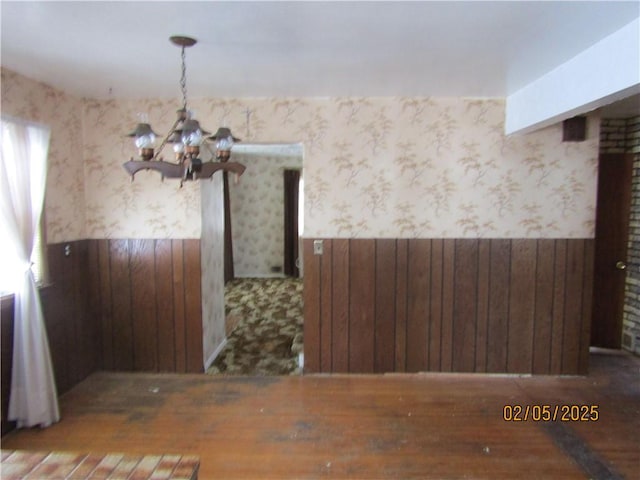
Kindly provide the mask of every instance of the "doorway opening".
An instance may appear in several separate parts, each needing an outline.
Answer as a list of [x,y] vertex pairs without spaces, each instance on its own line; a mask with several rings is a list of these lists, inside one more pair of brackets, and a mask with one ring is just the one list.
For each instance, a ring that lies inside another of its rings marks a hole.
[[234,146],[234,157],[248,168],[239,183],[230,182],[229,195],[234,276],[225,283],[225,326],[227,342],[210,367],[208,373],[234,375],[289,375],[301,373],[303,356],[302,249],[304,182],[302,172],[303,150],[302,144],[263,145],[238,145]]

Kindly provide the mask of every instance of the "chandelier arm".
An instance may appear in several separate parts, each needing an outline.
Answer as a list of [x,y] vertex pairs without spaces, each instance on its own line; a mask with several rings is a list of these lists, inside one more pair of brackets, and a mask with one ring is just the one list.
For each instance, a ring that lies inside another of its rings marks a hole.
[[239,176],[243,174],[246,168],[244,165],[236,162],[228,162],[224,163],[218,162],[204,162],[201,167],[200,171],[197,175],[198,178],[210,178],[216,171],[220,170],[228,172],[234,173]]
[[169,139],[174,132],[179,123],[180,123],[181,119],[182,118],[178,117],[161,143],[152,159],[153,160],[157,160],[164,147],[167,143]]
[[132,179],[137,172],[141,170],[154,170],[159,172],[163,178],[181,178],[183,174],[183,169],[181,165],[168,162],[160,161],[155,162],[130,160],[122,165],[130,175]]
[[219,170],[234,173],[238,176],[242,175],[246,168],[243,164],[235,162],[219,163],[221,162],[205,162],[196,170],[192,172],[193,178],[189,177],[188,166],[169,162],[159,161],[156,162],[131,160],[123,164],[124,169],[130,174],[132,181],[136,173],[142,170],[154,170],[159,172],[163,178],[180,178],[182,183],[188,180],[196,180],[204,178],[211,178],[214,173]]

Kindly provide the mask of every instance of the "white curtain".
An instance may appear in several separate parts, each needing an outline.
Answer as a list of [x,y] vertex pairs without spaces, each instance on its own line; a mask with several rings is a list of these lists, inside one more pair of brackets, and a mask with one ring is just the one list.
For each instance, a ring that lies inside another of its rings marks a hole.
[[1,126],[0,189],[0,230],[7,239],[8,250],[3,251],[2,268],[11,270],[10,278],[15,282],[11,287],[15,294],[14,334],[12,376],[8,419],[17,421],[17,427],[47,426],[58,421],[60,417],[51,359],[40,300],[31,268],[30,259],[43,207],[46,178],[46,164],[50,133],[48,127],[2,116]]

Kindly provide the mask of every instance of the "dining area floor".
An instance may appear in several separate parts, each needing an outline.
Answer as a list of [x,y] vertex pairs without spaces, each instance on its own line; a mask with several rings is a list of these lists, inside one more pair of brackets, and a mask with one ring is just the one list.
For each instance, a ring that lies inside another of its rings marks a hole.
[[536,376],[438,373],[377,375],[228,376],[99,372],[92,375],[61,397],[62,421],[48,428],[17,430],[2,438],[2,449],[101,453],[122,452],[131,455],[194,455],[200,458],[200,479],[401,478],[439,479],[446,478],[497,479],[527,478],[606,479],[635,478],[640,470],[640,358],[621,352],[591,353],[589,376]]

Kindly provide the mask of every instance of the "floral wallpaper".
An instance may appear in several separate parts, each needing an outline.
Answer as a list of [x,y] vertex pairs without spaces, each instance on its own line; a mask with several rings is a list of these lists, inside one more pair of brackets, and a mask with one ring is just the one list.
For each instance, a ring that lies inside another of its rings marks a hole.
[[[503,99],[443,98],[353,98],[302,98],[190,99],[196,118],[211,132],[221,125],[229,126],[246,143],[301,143],[304,149],[304,236],[335,238],[590,238],[594,237],[599,120],[596,114],[589,116],[587,141],[563,144],[560,124],[526,135],[505,137]],[[162,182],[156,172],[138,172],[133,184],[121,165],[136,153],[132,140],[125,136],[138,122],[138,113],[146,113],[156,133],[164,134],[173,123],[180,102],[176,99],[79,99],[2,68],[1,75],[2,113],[48,124],[52,128],[45,209],[48,243],[88,238],[201,238],[202,252],[204,359],[205,363],[224,340],[223,229],[220,175],[210,181],[186,183],[181,189],[175,179]],[[281,183],[270,173],[262,181],[258,176],[272,159],[251,159],[246,156],[241,160],[249,167],[233,199],[246,199],[255,211],[234,219],[239,274],[275,265],[275,248],[261,242],[277,237],[275,223],[260,233],[255,227],[276,211],[275,200],[267,199],[266,189]]]
[[[253,154],[237,154],[234,159],[248,167],[238,183],[230,182],[230,196],[235,276],[241,277],[281,276],[284,260],[284,187],[283,170],[288,169],[302,169],[302,151],[298,157],[277,156],[265,156]],[[271,266],[281,267],[280,273],[271,272]]]
[[[304,147],[305,195],[305,237],[390,237],[589,238],[594,236],[599,117],[590,115],[587,142],[563,143],[560,124],[530,134],[506,137],[504,133],[504,102],[500,99],[447,98],[257,98],[235,99],[195,98],[189,101],[202,125],[211,131],[224,123],[247,143],[265,142],[302,143]],[[201,238],[200,185],[188,182],[181,189],[173,179],[162,183],[156,172],[140,172],[132,184],[121,164],[136,153],[131,140],[124,135],[137,124],[137,113],[146,113],[156,132],[164,134],[174,121],[179,99],[110,100],[78,100],[39,84],[35,91],[32,83],[3,70],[2,111],[53,123],[50,181],[46,207],[51,241],[81,237],[92,238]],[[84,180],[78,166],[84,161]]]
[[[398,98],[394,99],[341,99],[335,101],[337,123],[349,126],[334,134],[329,126],[318,147],[326,150],[329,135],[332,147],[327,158],[334,168],[326,168],[326,162],[305,162],[307,236],[368,237],[462,238],[467,237],[593,237],[597,163],[597,119],[591,119],[589,141],[579,144],[561,143],[561,125],[525,136],[505,137],[503,133],[504,103],[496,99]],[[355,140],[348,137],[358,134]]]
[[201,187],[202,223],[201,249],[202,301],[203,336],[203,359],[206,369],[213,360],[213,355],[225,339],[224,262],[224,215],[222,191],[222,176],[214,175],[211,182],[204,182]]
[[[191,102],[202,125],[211,130],[224,123],[246,142],[300,142],[304,145],[305,195],[305,237],[389,237],[591,238],[594,233],[599,118],[590,117],[588,141],[577,143],[562,143],[561,124],[527,135],[506,137],[503,132],[504,101],[496,99],[429,98],[266,99],[233,100],[195,99]],[[176,100],[114,100],[84,102],[87,234],[91,237],[200,237],[198,184],[186,184],[181,190],[175,181],[160,182],[157,173],[141,172],[132,185],[119,165],[135,152],[129,138],[124,138],[125,125],[135,126],[137,112],[146,112],[158,132],[166,131],[174,119]]]
[[[198,182],[186,182],[181,188],[178,181],[169,179],[162,182],[158,173],[151,171],[138,172],[133,182],[121,165],[138,154],[132,139],[126,136],[137,124],[141,113],[148,114],[151,125],[158,134],[163,135],[175,121],[176,103],[156,100],[138,101],[108,101],[85,100],[83,113],[86,204],[86,229],[88,238],[200,238],[201,225],[200,195]],[[171,160],[172,150],[168,148],[163,152],[165,160]]]
[[51,129],[45,212],[47,243],[78,240],[86,238],[85,225],[85,192],[82,136],[83,131],[82,120],[83,104],[81,100],[41,83],[26,78],[2,67],[1,71],[1,110],[4,114],[48,125]]

